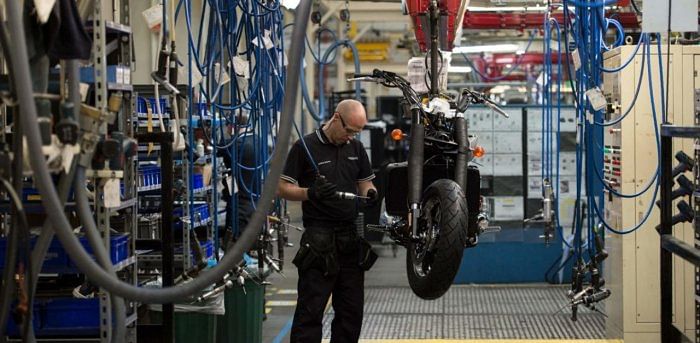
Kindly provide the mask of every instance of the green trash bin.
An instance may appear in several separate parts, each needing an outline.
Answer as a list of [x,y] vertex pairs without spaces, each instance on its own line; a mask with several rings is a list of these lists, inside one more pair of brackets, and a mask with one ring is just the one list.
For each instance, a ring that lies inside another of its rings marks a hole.
[[[174,317],[174,333],[175,343],[187,343],[194,342],[211,343],[216,342],[217,321],[217,317],[223,317],[212,314],[193,312],[175,312]],[[162,322],[162,312],[158,311],[149,311],[150,319],[158,322]]]
[[174,316],[175,336],[175,343],[204,342],[216,342],[217,321],[217,317],[222,317],[212,314],[193,312],[176,312]]
[[[174,337],[176,343],[189,343],[193,342],[210,343],[216,342],[217,326],[217,318],[223,317],[224,309],[224,303],[223,294],[205,302],[194,304],[175,304],[174,323]],[[162,322],[162,307],[159,305],[149,305],[149,312],[150,320],[156,323]]]
[[264,305],[264,286],[248,280],[245,284],[245,294],[242,287],[237,285],[225,291],[225,316],[218,316],[217,331],[217,343],[255,343],[262,342],[262,329]]

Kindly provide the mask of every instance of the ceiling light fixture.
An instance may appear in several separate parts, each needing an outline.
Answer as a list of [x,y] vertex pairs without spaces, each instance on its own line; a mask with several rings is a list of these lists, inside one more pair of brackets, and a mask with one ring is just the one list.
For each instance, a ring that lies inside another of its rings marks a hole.
[[450,66],[448,69],[448,73],[461,73],[465,74],[467,73],[471,73],[473,69],[469,66]]
[[515,44],[497,44],[495,45],[469,46],[456,47],[453,49],[453,53],[470,53],[493,52],[491,53],[500,52],[515,52],[519,50],[519,45]]

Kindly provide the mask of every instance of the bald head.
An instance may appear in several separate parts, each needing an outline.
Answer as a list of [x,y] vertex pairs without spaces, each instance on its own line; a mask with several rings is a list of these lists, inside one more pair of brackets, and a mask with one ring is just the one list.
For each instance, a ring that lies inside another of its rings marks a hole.
[[336,108],[336,112],[341,114],[347,125],[357,128],[362,129],[367,122],[367,118],[366,113],[364,107],[361,102],[353,99],[347,99],[342,101],[338,104]]
[[346,143],[362,130],[367,123],[367,117],[363,104],[356,100],[349,99],[342,101],[338,104],[334,113],[330,120],[324,127],[324,131],[330,140],[337,144],[342,144]]

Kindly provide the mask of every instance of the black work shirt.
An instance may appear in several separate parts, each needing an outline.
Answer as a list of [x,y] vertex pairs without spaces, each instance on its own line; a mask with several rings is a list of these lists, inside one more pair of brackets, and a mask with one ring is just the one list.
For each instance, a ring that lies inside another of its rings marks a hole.
[[[329,181],[337,185],[337,190],[341,192],[358,193],[357,183],[372,180],[375,176],[363,145],[359,140],[352,139],[347,144],[337,145],[330,142],[322,130],[318,129],[313,133],[306,135],[303,139],[321,174]],[[305,226],[317,225],[321,223],[335,223],[339,225],[352,225],[357,216],[357,204],[351,200],[334,199],[321,202],[308,200],[302,202],[302,218]],[[317,177],[317,173],[301,140],[297,140],[290,150],[281,178],[300,187],[307,188],[311,186]]]

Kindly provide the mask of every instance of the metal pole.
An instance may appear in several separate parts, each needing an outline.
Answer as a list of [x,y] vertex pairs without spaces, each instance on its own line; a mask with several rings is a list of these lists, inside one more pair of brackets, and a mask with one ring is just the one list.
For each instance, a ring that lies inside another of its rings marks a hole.
[[[172,143],[174,139],[172,133],[161,133],[160,137],[161,151],[161,174],[162,184],[161,188],[162,204],[162,226],[161,235],[163,247],[162,252],[163,262],[163,287],[168,287],[174,285],[174,249],[172,220],[173,216],[173,150]],[[163,333],[165,342],[174,342],[174,304],[163,304]],[[187,230],[190,226],[183,224],[183,230]],[[190,248],[183,245],[183,251]]]
[[[693,223],[694,228],[695,248],[700,250],[700,192],[698,191],[700,188],[700,167],[698,163],[700,160],[700,139],[696,138],[694,142],[695,149],[694,159],[695,157],[695,166],[693,166],[694,180],[693,205],[695,217]],[[700,267],[695,266],[695,315],[696,319],[695,334],[695,341],[700,342]],[[694,122],[696,126],[700,126],[700,89],[696,89],[694,93],[695,97],[695,111]]]
[[430,14],[430,25],[431,43],[430,47],[431,59],[430,67],[431,72],[430,77],[431,84],[430,91],[430,97],[433,98],[439,94],[439,80],[438,69],[439,49],[438,34],[439,12],[437,1],[433,0],[430,4],[429,10]]
[[[673,311],[673,276],[672,253],[660,247],[660,279],[661,301],[661,342],[667,342],[675,341],[672,319]],[[661,218],[660,231],[661,235],[668,234],[672,234],[672,199],[671,194],[673,185],[672,170],[672,137],[662,136],[661,141],[661,210],[660,216]]]

